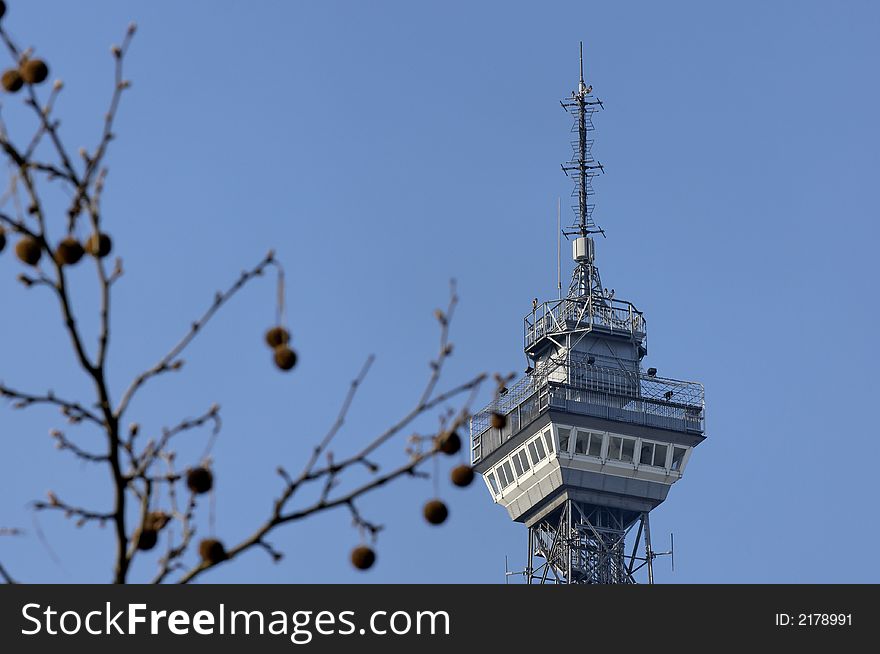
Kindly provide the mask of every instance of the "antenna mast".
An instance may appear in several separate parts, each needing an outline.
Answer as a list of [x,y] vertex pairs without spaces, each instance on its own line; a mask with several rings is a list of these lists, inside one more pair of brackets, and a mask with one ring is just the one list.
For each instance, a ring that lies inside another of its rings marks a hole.
[[592,155],[593,140],[588,135],[594,130],[592,115],[603,107],[602,101],[592,95],[592,86],[585,83],[583,68],[583,42],[580,46],[580,75],[577,89],[567,98],[561,101],[562,106],[575,120],[571,131],[577,135],[571,142],[573,155],[570,160],[562,165],[564,173],[576,183],[572,195],[577,197],[577,204],[572,206],[576,217],[575,223],[563,232],[566,236],[575,236],[574,253],[576,265],[569,293],[569,297],[593,297],[600,303],[604,303],[604,292],[598,270],[594,263],[594,247],[591,235],[605,232],[591,219],[594,205],[591,201],[593,194],[592,179],[605,169]]
[[592,220],[592,213],[595,205],[590,202],[593,195],[592,178],[604,170],[602,164],[594,158],[591,151],[593,142],[588,133],[593,131],[592,115],[599,109],[604,107],[601,100],[592,96],[592,86],[587,86],[584,79],[583,56],[583,43],[580,41],[580,76],[577,90],[573,91],[571,97],[561,101],[562,106],[575,118],[572,132],[577,132],[577,138],[571,142],[573,153],[572,159],[562,165],[563,172],[575,181],[575,188],[572,194],[577,196],[578,203],[572,207],[576,214],[576,224],[572,225],[566,235],[578,235],[584,237],[596,233],[605,234]]

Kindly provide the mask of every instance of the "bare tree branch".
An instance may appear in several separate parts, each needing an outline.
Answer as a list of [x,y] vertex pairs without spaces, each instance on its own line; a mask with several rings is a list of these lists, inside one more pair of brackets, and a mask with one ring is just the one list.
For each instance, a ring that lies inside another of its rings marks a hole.
[[269,266],[278,265],[274,257],[274,251],[270,251],[254,268],[248,271],[243,271],[236,282],[224,292],[216,294],[215,298],[208,310],[196,321],[192,323],[189,331],[174,347],[153,366],[139,375],[124,393],[115,412],[116,416],[121,419],[135,394],[148,380],[162,373],[172,370],[178,369],[180,365],[178,357],[199,333],[217,311],[252,279],[263,274],[264,270]]
[[79,422],[83,420],[88,420],[100,426],[104,426],[104,422],[96,415],[78,403],[58,398],[51,389],[44,395],[36,395],[20,391],[7,386],[0,382],[0,397],[5,397],[15,401],[14,408],[26,408],[35,404],[50,404],[60,407],[64,415],[72,422]]

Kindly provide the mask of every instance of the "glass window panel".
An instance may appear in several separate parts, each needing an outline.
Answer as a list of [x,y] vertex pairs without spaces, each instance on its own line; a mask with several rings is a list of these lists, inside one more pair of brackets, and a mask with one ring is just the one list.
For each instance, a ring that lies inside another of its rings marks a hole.
[[599,434],[592,433],[590,438],[589,451],[589,456],[599,457],[601,454],[601,450],[602,446],[603,436]]
[[641,448],[639,463],[641,464],[652,465],[653,447],[653,443],[644,443],[643,441]]
[[671,468],[672,470],[676,471],[680,470],[682,465],[686,450],[685,448],[675,447],[673,453]]
[[559,442],[559,453],[565,452],[566,454],[569,450],[570,437],[572,429],[563,427],[557,427]]
[[517,475],[520,476],[522,475],[524,471],[517,452],[512,458],[513,465]]
[[489,472],[486,478],[494,494],[498,494],[498,486],[496,481],[495,476],[492,472]]
[[547,448],[547,452],[552,453],[554,450],[552,438],[552,432],[550,428],[544,431],[543,435]]
[[654,457],[654,461],[653,466],[658,467],[665,468],[666,464],[667,446],[662,444],[656,444],[655,447]]
[[575,444],[575,454],[586,455],[588,450],[589,433],[578,430],[577,432]]
[[530,470],[530,465],[528,457],[525,449],[521,449],[518,454],[520,460],[524,471]]
[[528,444],[528,449],[530,454],[533,461],[537,464],[540,460],[538,456],[537,449],[534,442]]
[[509,463],[505,462],[502,466],[506,475],[507,479],[507,484],[512,483],[515,479],[512,473]]
[[634,458],[635,440],[629,439],[623,439],[622,447],[621,460],[627,462],[633,462]]
[[608,456],[609,459],[620,460],[621,458],[622,441],[623,439],[619,437],[610,437]]
[[508,482],[506,478],[503,470],[501,466],[496,469],[496,473],[500,489],[504,489],[507,486]]
[[537,439],[534,443],[535,443],[537,449],[538,455],[538,460],[543,460],[546,456],[546,452],[543,443],[541,439]]

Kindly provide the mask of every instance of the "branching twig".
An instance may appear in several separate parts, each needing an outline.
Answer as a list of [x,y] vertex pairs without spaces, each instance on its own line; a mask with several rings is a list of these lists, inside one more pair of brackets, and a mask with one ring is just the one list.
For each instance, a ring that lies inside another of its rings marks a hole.
[[259,263],[256,267],[248,271],[243,271],[236,282],[224,292],[218,292],[208,310],[196,321],[192,323],[189,331],[174,347],[153,366],[139,375],[124,393],[115,412],[117,418],[121,419],[135,394],[148,380],[160,374],[180,367],[180,361],[178,357],[213,316],[216,312],[252,279],[261,275],[268,266],[278,265],[274,257],[274,251],[270,251]]
[[72,422],[79,422],[83,420],[88,420],[100,426],[104,425],[103,421],[96,415],[78,403],[58,398],[51,389],[44,395],[36,395],[16,390],[0,383],[0,397],[5,397],[15,401],[14,404],[15,408],[26,408],[35,404],[50,404],[60,407],[64,415]]

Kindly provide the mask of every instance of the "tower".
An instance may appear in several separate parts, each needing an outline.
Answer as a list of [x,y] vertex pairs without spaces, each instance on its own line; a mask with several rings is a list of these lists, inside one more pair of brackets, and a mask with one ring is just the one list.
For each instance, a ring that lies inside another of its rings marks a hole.
[[701,383],[659,377],[655,368],[642,369],[642,359],[647,355],[647,329],[644,315],[632,304],[603,287],[596,262],[594,235],[605,233],[593,220],[593,177],[605,170],[592,154],[593,114],[604,107],[584,81],[582,43],[579,87],[560,103],[574,117],[572,158],[561,167],[574,182],[575,223],[563,233],[572,238],[574,268],[568,294],[560,299],[534,304],[524,320],[524,350],[528,363],[526,374],[470,420],[472,463],[485,482],[494,501],[506,508],[512,519],[528,527],[528,558],[524,574],[528,583],[635,583],[635,572],[646,566],[648,583],[653,583],[653,559],[659,554],[652,548],[649,512],[665,500],[672,485],[682,477],[694,447],[705,439],[704,393]]

